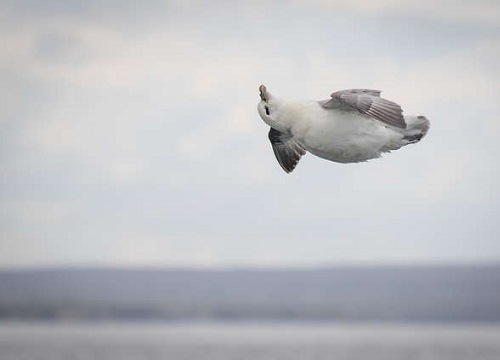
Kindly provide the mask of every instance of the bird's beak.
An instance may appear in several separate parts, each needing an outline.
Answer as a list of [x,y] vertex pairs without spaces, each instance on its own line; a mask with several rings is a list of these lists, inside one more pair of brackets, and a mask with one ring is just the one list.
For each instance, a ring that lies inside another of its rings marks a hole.
[[268,97],[267,96],[267,90],[265,86],[264,85],[260,85],[259,89],[260,93],[260,97],[262,101],[267,102]]

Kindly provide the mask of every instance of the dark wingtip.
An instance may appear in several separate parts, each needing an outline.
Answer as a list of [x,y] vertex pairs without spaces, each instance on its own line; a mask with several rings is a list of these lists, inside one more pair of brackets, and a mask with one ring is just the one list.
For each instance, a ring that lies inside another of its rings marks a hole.
[[302,147],[298,144],[288,135],[284,134],[273,128],[271,128],[268,134],[269,139],[272,145],[273,151],[278,162],[283,170],[287,173],[291,173],[297,165],[300,159],[306,152]]

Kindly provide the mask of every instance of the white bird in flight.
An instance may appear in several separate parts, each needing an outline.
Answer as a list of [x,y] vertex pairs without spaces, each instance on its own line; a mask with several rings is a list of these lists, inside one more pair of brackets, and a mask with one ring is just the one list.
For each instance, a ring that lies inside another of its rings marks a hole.
[[353,89],[334,92],[329,100],[317,101],[295,101],[282,99],[271,95],[263,84],[259,88],[261,100],[258,105],[258,112],[263,121],[270,126],[269,136],[275,156],[285,172],[291,173],[303,155],[308,151],[319,157],[341,163],[354,163],[380,157],[381,153],[388,152],[419,141],[427,134],[430,124],[426,116],[403,116],[401,107],[395,103],[380,97],[381,90]]

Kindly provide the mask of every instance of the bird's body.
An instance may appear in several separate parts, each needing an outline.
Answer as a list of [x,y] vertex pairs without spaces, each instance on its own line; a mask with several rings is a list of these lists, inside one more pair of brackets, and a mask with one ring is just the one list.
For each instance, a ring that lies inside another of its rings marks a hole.
[[344,163],[360,162],[379,157],[382,153],[398,149],[405,145],[419,141],[427,131],[430,123],[424,116],[403,116],[401,108],[396,104],[379,97],[380,91],[359,89],[341,91],[332,94],[332,99],[321,101],[293,101],[277,98],[268,93],[265,87],[261,86],[261,101],[258,107],[259,115],[271,128],[269,135],[276,157],[286,172],[291,172],[303,154],[308,151],[315,155],[335,162]]

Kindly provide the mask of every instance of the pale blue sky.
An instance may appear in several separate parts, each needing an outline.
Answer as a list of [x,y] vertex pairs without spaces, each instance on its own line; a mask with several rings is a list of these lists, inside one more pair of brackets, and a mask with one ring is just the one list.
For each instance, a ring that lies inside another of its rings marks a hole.
[[[475,262],[500,261],[500,180],[499,143],[500,55],[500,3],[493,1],[351,1],[315,1],[186,2],[182,1],[3,1],[0,5],[0,164],[0,266],[79,265],[214,266],[263,266],[368,263]],[[268,129],[257,114],[258,86],[262,83],[278,96],[321,100],[337,89],[362,87],[381,89],[384,96],[401,104],[406,114],[427,115],[432,125],[428,136],[420,143],[366,163],[341,165],[306,155],[292,174],[286,175],[277,164],[266,136]]]

